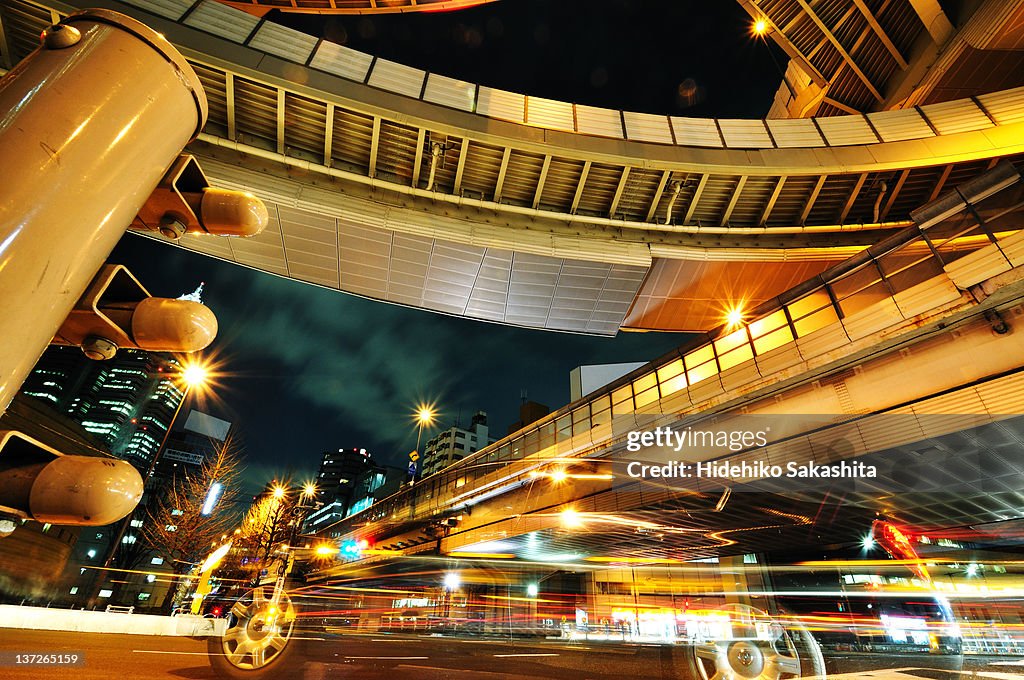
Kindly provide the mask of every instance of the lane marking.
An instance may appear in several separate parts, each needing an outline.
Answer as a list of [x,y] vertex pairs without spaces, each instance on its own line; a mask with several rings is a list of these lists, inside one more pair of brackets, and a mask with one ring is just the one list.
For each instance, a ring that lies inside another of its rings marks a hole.
[[556,657],[561,655],[555,653],[517,653],[513,654],[495,654],[492,656],[499,658],[522,657]]
[[425,660],[431,658],[426,656],[345,656],[344,659],[355,660]]

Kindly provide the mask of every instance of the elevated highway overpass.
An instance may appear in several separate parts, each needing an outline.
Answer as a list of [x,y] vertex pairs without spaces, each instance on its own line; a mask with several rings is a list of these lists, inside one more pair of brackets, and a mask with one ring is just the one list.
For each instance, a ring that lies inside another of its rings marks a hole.
[[[368,564],[422,554],[546,561],[657,559],[681,561],[859,539],[880,516],[917,533],[939,536],[950,530],[962,540],[993,541],[1024,519],[1019,448],[1024,439],[1024,342],[1015,328],[1024,314],[1020,276],[1024,184],[1012,166],[1006,165],[913,214],[917,224],[762,306],[740,326],[720,328],[506,438],[323,531],[325,536],[343,541],[366,541],[375,548],[361,558]],[[778,485],[764,479],[736,478],[710,480],[640,480],[626,472],[628,432],[662,426],[737,429],[752,418],[775,427],[768,445],[735,452],[690,448],[688,461],[751,462],[764,458],[775,462],[900,461],[874,478],[815,487]]]
[[213,1],[146,0],[69,3],[14,0],[1,8],[3,65],[8,68],[35,47],[39,31],[55,19],[84,5],[100,5],[130,14],[157,28],[185,54],[200,75],[211,103],[209,123],[191,149],[217,185],[251,189],[271,207],[271,226],[255,239],[226,242],[187,236],[178,241],[182,247],[275,274],[371,298],[472,318],[536,328],[609,335],[620,330],[708,330],[732,307],[752,308],[909,223],[909,211],[1006,159],[1019,163],[1024,147],[1024,88],[896,110],[810,119],[712,120],[603,109],[508,92],[412,68],[310,37]]

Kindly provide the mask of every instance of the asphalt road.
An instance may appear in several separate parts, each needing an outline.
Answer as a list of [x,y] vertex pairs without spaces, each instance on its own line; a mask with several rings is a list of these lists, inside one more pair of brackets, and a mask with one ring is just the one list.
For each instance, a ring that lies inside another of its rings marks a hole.
[[[274,680],[380,679],[389,680],[616,680],[630,678],[689,680],[683,647],[617,644],[575,644],[558,641],[504,641],[408,635],[369,634],[332,636],[306,642],[305,663],[295,665],[290,673],[275,675]],[[2,680],[109,680],[113,678],[217,680],[207,661],[205,643],[187,638],[8,630],[1,630],[0,650],[6,662],[12,653],[83,653],[84,664],[76,667],[0,666]],[[1023,659],[966,657],[963,670],[954,672],[926,669],[934,663],[926,655],[884,656],[847,656],[834,659],[840,680],[948,680],[972,678],[995,680],[1018,680],[1024,678]]]

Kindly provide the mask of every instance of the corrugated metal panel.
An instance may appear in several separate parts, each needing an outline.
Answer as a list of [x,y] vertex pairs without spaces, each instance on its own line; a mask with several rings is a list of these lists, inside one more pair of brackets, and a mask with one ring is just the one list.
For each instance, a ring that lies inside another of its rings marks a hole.
[[680,117],[674,116],[670,118],[677,144],[684,146],[690,146],[722,148],[722,141],[715,120],[711,119]]
[[965,290],[1000,273],[1011,270],[1011,266],[995,244],[991,244],[976,251],[963,256],[948,264],[944,268],[950,278],[960,289]]
[[560,259],[530,254],[514,253],[506,314],[506,321],[517,324],[539,327],[545,327],[561,264]]
[[976,97],[998,124],[1003,125],[1024,121],[1024,86],[1014,89],[982,95]]
[[289,275],[286,263],[277,210],[270,209],[268,226],[258,235],[242,239],[230,239],[229,243],[235,260],[240,263],[284,276]]
[[850,341],[843,327],[839,324],[832,324],[803,337],[798,338],[795,342],[800,352],[805,359],[816,357],[849,344]]
[[1017,414],[1021,412],[1021,396],[1024,392],[1022,385],[1024,378],[1019,373],[980,384],[975,389],[982,400],[987,413],[1002,414]]
[[393,302],[416,306],[421,305],[430,255],[435,240],[426,237],[395,233],[392,238],[391,253],[391,268],[388,284],[387,299]]
[[467,316],[501,322],[505,320],[506,301],[508,293],[513,252],[494,248],[486,248],[466,311]]
[[146,10],[152,13],[174,20],[178,19],[195,3],[188,0],[125,0],[126,3]]
[[759,120],[746,120],[724,119],[718,122],[727,147],[734,148],[770,148],[774,146],[763,122]]
[[824,142],[813,121],[806,119],[770,119],[766,122],[778,148],[810,147],[817,147],[824,146]]
[[318,41],[314,37],[286,27],[268,22],[262,25],[257,33],[250,42],[248,46],[295,62],[304,64]]
[[570,103],[531,96],[527,98],[526,111],[526,122],[530,125],[574,132],[573,111]]
[[864,309],[844,318],[843,323],[851,340],[856,340],[867,337],[885,328],[903,321],[903,317],[900,310],[891,298],[886,298]]
[[525,95],[481,86],[479,90],[477,106],[477,113],[486,116],[522,123],[525,117]]
[[588,106],[575,104],[576,113],[577,131],[581,133],[617,138],[624,138],[621,122],[621,115],[619,111],[610,109]]
[[278,211],[288,263],[288,268],[292,276],[308,282],[334,287],[339,286],[339,267],[337,241],[337,224],[335,219],[325,216],[278,206]]
[[1015,266],[1021,266],[1024,262],[1024,231],[1018,231],[998,241],[998,245],[1008,260]]
[[230,245],[230,239],[207,234],[186,234],[179,240],[178,244],[182,247],[202,253],[225,259],[232,262],[234,258]]
[[321,43],[310,63],[310,67],[359,82],[364,81],[373,58],[372,56],[337,44],[325,41]]
[[458,315],[463,314],[468,304],[484,254],[484,248],[474,246],[440,241],[435,241],[431,254],[423,294],[423,304],[429,308]]
[[423,99],[430,102],[470,112],[474,110],[476,88],[475,84],[435,74],[429,73]]
[[969,100],[959,100],[927,105],[921,107],[924,114],[940,134],[944,135],[983,129],[992,127],[993,123],[978,106]]
[[339,220],[339,249],[341,264],[341,289],[378,298],[386,297],[392,233],[378,229],[361,227]]
[[910,318],[954,301],[960,298],[961,294],[954,284],[947,277],[935,277],[930,280],[895,294],[893,299],[906,318]]
[[669,144],[673,143],[672,133],[667,116],[632,112],[623,112],[627,139],[635,140]]
[[372,72],[368,81],[369,85],[414,98],[419,98],[423,86],[423,82],[426,75],[425,71],[387,60],[378,58],[374,64]]
[[258,18],[227,6],[213,0],[204,0],[185,20],[185,24],[237,43],[241,43],[248,37],[259,22]]
[[873,144],[879,141],[866,120],[861,116],[837,116],[835,117],[824,117],[815,119],[830,146],[835,146]]
[[935,135],[916,109],[899,110],[876,112],[867,114],[871,122],[883,140],[887,142],[926,138]]

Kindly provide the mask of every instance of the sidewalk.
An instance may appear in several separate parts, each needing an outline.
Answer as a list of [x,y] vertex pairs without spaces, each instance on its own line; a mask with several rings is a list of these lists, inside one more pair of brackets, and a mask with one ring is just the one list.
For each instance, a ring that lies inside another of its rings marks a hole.
[[200,637],[215,635],[222,632],[225,623],[224,619],[212,619],[189,615],[167,616],[76,610],[10,605],[0,605],[0,628],[10,628],[30,630],[46,630],[78,632]]

